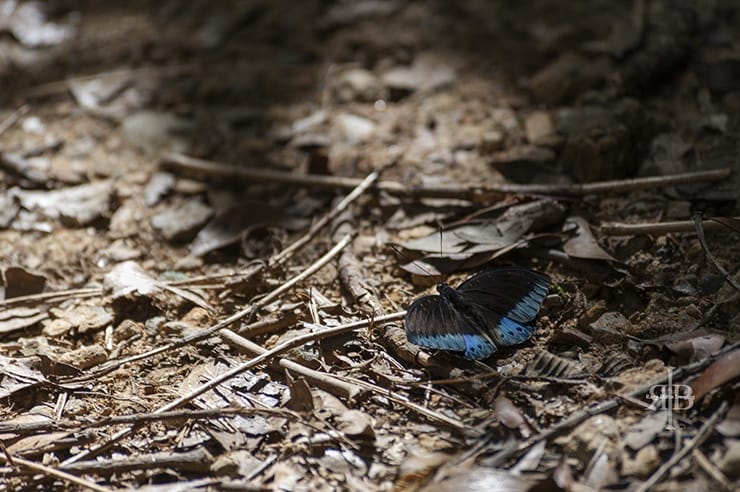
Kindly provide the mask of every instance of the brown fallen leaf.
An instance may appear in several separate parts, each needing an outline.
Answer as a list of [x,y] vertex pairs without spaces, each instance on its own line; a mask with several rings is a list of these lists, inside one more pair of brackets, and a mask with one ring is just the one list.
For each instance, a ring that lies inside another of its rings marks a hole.
[[720,334],[708,334],[704,333],[699,336],[684,340],[678,340],[674,342],[666,344],[666,347],[677,355],[685,358],[690,361],[697,361],[705,358],[721,349],[725,342],[725,337]]
[[709,392],[718,387],[740,376],[740,348],[725,355],[713,363],[702,372],[691,384],[692,392],[696,401],[700,400],[704,396]]
[[5,269],[3,273],[5,289],[5,299],[9,298],[35,294],[42,292],[46,283],[46,278],[44,275],[32,272],[17,266],[13,266]]
[[573,258],[600,260],[617,262],[619,261],[603,249],[598,243],[591,230],[587,221],[581,217],[576,216],[566,219],[564,229],[567,231],[574,230],[574,236],[567,240],[563,246],[564,253]]
[[304,412],[310,412],[314,410],[314,406],[313,397],[309,386],[304,377],[294,378],[286,368],[285,372],[287,385],[290,392],[290,398],[286,406],[293,411]]
[[54,361],[46,356],[38,355],[29,357],[13,358],[0,355],[0,398],[4,398],[18,391],[35,386],[51,383],[49,377],[57,376],[76,375],[81,372],[72,366]]

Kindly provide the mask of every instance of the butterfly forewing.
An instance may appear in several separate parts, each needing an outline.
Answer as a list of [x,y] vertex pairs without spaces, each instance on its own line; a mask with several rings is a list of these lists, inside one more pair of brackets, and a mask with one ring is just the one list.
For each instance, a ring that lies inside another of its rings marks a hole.
[[468,279],[459,286],[457,290],[466,302],[472,305],[483,306],[489,310],[520,324],[527,324],[534,320],[549,290],[550,279],[547,275],[523,268],[513,267],[511,268],[500,268],[479,273]]
[[408,342],[424,347],[438,349],[464,352],[463,356],[470,359],[482,359],[491,355],[496,349],[492,339],[487,335],[471,320],[467,319],[459,313],[455,309],[447,300],[440,296],[435,295],[423,297],[414,302],[409,308],[406,315],[405,324]]

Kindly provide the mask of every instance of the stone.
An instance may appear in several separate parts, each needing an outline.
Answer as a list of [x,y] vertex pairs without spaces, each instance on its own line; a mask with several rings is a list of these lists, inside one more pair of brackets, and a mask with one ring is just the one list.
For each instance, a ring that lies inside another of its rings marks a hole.
[[374,133],[375,129],[375,123],[366,118],[352,114],[346,113],[335,116],[332,127],[332,135],[337,142],[349,145],[356,145],[364,142],[370,139]]
[[93,344],[95,345],[85,346],[64,354],[60,358],[60,362],[63,362],[84,370],[107,361],[107,354],[104,348],[98,344]]
[[556,145],[559,139],[556,133],[555,126],[549,113],[544,111],[538,111],[526,117],[525,122],[525,129],[529,143],[533,145],[542,145],[547,146]]
[[622,474],[626,476],[633,476],[641,478],[647,478],[661,463],[661,459],[657,451],[656,447],[651,444],[640,449],[636,454],[634,458],[624,457],[622,463]]
[[366,102],[375,100],[379,98],[381,87],[380,82],[377,77],[367,70],[358,68],[347,70],[340,74],[333,86],[333,91],[336,98],[339,102],[361,101]]
[[167,209],[153,216],[151,220],[153,228],[169,241],[184,241],[193,238],[197,232],[208,220],[211,216],[213,212],[211,208],[203,203],[199,198],[193,198],[180,207],[172,208]]
[[595,341],[607,344],[619,343],[624,340],[624,334],[631,332],[631,323],[625,316],[618,312],[604,312],[598,319],[589,325]]
[[538,71],[530,80],[530,89],[537,98],[548,104],[555,105],[567,102],[575,98],[580,94],[596,86],[604,81],[610,70],[610,63],[606,57],[594,59],[585,57],[573,52],[566,52],[555,60]]

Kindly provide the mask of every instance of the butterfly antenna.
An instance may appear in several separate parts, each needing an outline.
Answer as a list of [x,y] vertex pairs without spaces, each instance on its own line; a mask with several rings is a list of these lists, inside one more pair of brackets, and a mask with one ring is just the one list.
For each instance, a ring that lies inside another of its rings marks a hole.
[[[439,233],[439,253],[440,261],[442,260],[443,256],[443,234],[444,226],[442,222],[438,219],[437,218],[437,222]],[[444,279],[443,278],[441,272],[440,273],[438,283],[442,283]]]
[[421,262],[413,259],[405,253],[398,247],[396,245],[390,244],[389,246],[400,256],[409,262],[414,264],[422,271],[427,275],[431,277],[435,276],[435,274],[422,266]]

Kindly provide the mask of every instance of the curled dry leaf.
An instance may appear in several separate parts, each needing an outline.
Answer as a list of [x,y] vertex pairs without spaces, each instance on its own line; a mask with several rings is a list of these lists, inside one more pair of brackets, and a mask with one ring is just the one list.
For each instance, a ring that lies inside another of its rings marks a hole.
[[313,397],[309,386],[304,377],[294,378],[288,370],[285,371],[287,385],[290,392],[290,399],[287,403],[287,407],[292,410],[300,412],[310,412],[314,410],[314,406]]
[[43,312],[36,308],[18,307],[20,308],[6,309],[0,311],[0,334],[8,333],[30,327],[41,321],[46,320],[49,316],[48,312]]
[[4,398],[20,390],[40,384],[45,384],[49,382],[48,376],[56,376],[75,375],[80,373],[77,369],[69,365],[53,361],[45,356],[37,356],[18,358],[5,357],[0,355],[0,398]]
[[564,227],[567,231],[574,230],[574,236],[567,240],[563,246],[564,252],[569,256],[574,258],[600,260],[617,262],[618,260],[604,250],[598,243],[592,232],[588,223],[584,218],[575,216],[567,218]]
[[103,284],[105,291],[109,293],[114,300],[129,296],[138,297],[151,297],[160,291],[165,290],[177,295],[206,310],[213,311],[212,307],[198,295],[188,290],[170,286],[151,277],[134,261],[127,261],[117,265],[105,275]]
[[693,394],[696,401],[700,400],[706,394],[716,388],[740,376],[740,349],[737,349],[725,355],[713,363],[702,372],[697,379],[694,380],[691,385]]
[[666,344],[666,347],[677,355],[685,358],[690,361],[697,361],[705,358],[721,349],[725,342],[725,337],[720,334],[701,334],[698,336],[685,340],[680,340]]
[[251,201],[241,203],[219,213],[202,229],[198,233],[190,246],[190,253],[195,256],[202,256],[210,252],[236,243],[251,229],[271,225],[279,224],[286,219],[279,211],[263,203]]
[[636,452],[654,440],[657,435],[665,429],[668,415],[666,411],[649,413],[641,420],[632,426],[628,431],[624,439],[624,444]]

